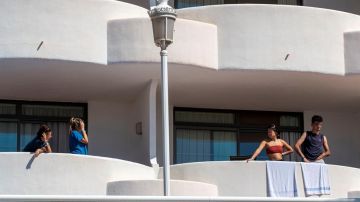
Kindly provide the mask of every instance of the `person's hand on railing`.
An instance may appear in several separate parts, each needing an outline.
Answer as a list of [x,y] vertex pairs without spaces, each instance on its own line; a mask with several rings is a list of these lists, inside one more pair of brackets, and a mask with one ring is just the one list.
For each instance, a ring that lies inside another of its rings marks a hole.
[[251,161],[255,160],[252,158],[250,158],[246,160],[247,164],[250,160]]
[[40,154],[44,152],[42,148],[38,149],[34,152],[34,157],[38,157]]

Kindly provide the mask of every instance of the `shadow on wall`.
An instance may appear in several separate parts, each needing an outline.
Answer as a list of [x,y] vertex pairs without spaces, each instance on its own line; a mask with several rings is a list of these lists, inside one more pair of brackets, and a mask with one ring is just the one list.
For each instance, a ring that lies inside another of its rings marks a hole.
[[32,155],[31,159],[29,161],[26,166],[27,171],[29,169],[31,169],[32,164],[36,157],[34,156],[36,155]]
[[[143,180],[156,179],[153,168],[140,164],[132,162],[116,159],[93,156],[88,156],[72,154],[53,153],[49,154],[42,154],[35,158],[34,154],[23,152],[4,152],[0,154],[0,195],[26,195],[30,194],[35,195],[106,195],[107,184],[112,181],[133,180]],[[39,179],[46,179],[39,183]],[[92,185],[88,186],[84,189],[84,185]]]
[[[159,179],[154,179],[152,180],[129,180],[109,182],[107,185],[107,195],[127,196],[131,195],[132,196],[163,196],[163,180]],[[183,180],[171,180],[170,185],[171,183],[171,196],[202,196],[213,197],[218,196],[218,188],[216,185],[207,183],[193,181]]]

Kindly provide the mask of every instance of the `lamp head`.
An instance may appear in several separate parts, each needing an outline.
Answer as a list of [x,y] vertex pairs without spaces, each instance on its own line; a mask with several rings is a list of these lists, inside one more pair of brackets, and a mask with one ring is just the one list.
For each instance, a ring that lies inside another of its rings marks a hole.
[[150,11],[148,11],[148,13],[152,21],[153,32],[154,40],[155,44],[163,50],[165,50],[173,41],[174,23],[176,19],[176,11],[172,7],[167,4],[168,0],[157,0],[157,6],[152,7]]

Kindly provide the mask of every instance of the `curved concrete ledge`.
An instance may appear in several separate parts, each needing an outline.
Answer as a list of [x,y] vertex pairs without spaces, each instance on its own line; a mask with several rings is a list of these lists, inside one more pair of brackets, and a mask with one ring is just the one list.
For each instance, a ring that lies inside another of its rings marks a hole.
[[37,158],[34,159],[32,154],[27,153],[0,153],[0,195],[9,195],[13,194],[20,195],[34,195],[38,194],[45,195],[84,195],[88,194],[93,195],[105,195],[107,192],[106,188],[108,182],[123,180],[142,180],[157,179],[154,170],[150,167],[127,161],[115,159],[99,157],[67,154],[42,154]]
[[[261,70],[276,70],[319,73],[341,75],[360,73],[360,63],[358,55],[359,43],[360,16],[337,11],[298,6],[259,5],[235,5],[207,6],[178,10],[178,18],[176,22],[174,38],[176,42],[168,48],[170,53],[169,62],[173,63],[203,67],[212,69]],[[100,64],[123,63],[146,63],[159,62],[159,50],[154,46],[150,21],[147,14],[146,9],[123,2],[104,0],[55,0],[51,1],[43,0],[2,0],[0,4],[0,40],[0,58],[38,58],[56,60],[87,62]]]
[[349,192],[348,193],[348,198],[360,198],[360,191],[351,191]]
[[[234,162],[226,161],[221,162],[210,162],[192,163],[175,165],[171,167],[171,175],[172,179],[181,180],[189,180],[213,184],[218,187],[219,196],[230,196],[253,197],[266,197],[267,193],[266,166],[266,162],[262,161],[256,161],[247,163],[243,161]],[[350,190],[360,190],[360,169],[342,166],[332,165],[328,165],[331,188],[331,195],[325,195],[324,198],[346,198]],[[298,191],[300,197],[305,197],[300,163],[293,162],[296,164],[296,175]]]
[[359,200],[357,199],[337,198],[339,199],[317,198],[313,198],[311,199],[299,197],[288,199],[290,198],[262,197],[202,197],[180,196],[104,196],[84,195],[76,196],[72,195],[68,196],[58,195],[27,195],[23,196],[19,195],[7,195],[1,196],[0,194],[0,202],[51,202],[55,201],[70,202],[125,202],[133,201],[140,202],[193,202],[359,202]]
[[[160,62],[159,52],[159,48],[155,47],[153,40],[152,27],[151,22],[149,18],[138,18],[132,19],[113,20],[108,23],[108,63],[133,62]],[[175,23],[174,42],[169,48],[170,55],[168,59],[170,63],[184,64],[217,69],[218,65],[217,27],[212,24],[189,20],[177,19]]]
[[118,1],[101,0],[18,0],[1,0],[0,5],[0,44],[0,58],[40,58],[87,62],[107,64],[107,45],[106,41],[107,29],[107,22],[112,19],[118,19],[147,16],[146,9],[130,4]]
[[[156,175],[160,174],[150,167],[139,164],[121,160],[100,157],[65,154],[43,154],[34,159],[30,153],[0,153],[0,195],[117,195],[162,195],[162,179]],[[266,197],[266,162],[258,161],[248,163],[224,161],[225,162],[205,162],[174,165],[170,167],[173,186],[173,195],[180,196],[261,197]],[[324,198],[336,198],[357,197],[360,189],[360,169],[328,164],[331,188],[331,195]],[[305,197],[304,193],[301,168],[299,163],[294,162],[297,166],[296,171],[297,185],[300,197]]]
[[[146,196],[159,196],[163,195],[163,180],[134,180],[132,181],[118,181],[109,183],[107,189],[107,194],[109,195]],[[171,183],[171,196],[217,196],[218,192],[217,190],[217,186],[211,184],[191,181],[175,180],[171,180],[170,185]]]
[[345,58],[345,62],[346,72],[348,75],[351,74],[359,74],[360,72],[360,31],[350,31],[352,32],[347,32],[344,34],[345,48],[345,55],[344,53]]
[[[282,70],[312,72],[341,75],[354,71],[349,68],[345,68],[344,53],[344,33],[353,30],[359,30],[360,24],[360,16],[342,12],[331,10],[297,6],[261,5],[256,5],[229,5],[197,7],[178,10],[178,17],[181,18],[214,24],[218,27],[219,69],[246,69],[269,70]],[[358,51],[355,47],[354,50],[348,49],[353,55],[358,55]]]

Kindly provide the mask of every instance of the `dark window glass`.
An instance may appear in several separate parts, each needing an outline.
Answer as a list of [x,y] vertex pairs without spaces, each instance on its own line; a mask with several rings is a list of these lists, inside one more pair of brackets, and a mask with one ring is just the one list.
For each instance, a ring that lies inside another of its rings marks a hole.
[[[247,157],[252,155],[253,153],[257,148],[259,146],[259,142],[240,142],[239,144],[240,152],[241,156],[247,156]],[[257,160],[266,160],[269,158],[266,156],[266,152],[264,149],[259,155],[257,158]]]
[[14,104],[0,103],[0,114],[9,115],[15,115],[16,113],[16,105]]
[[83,108],[84,107],[65,106],[61,106],[41,105],[30,105],[26,104],[28,105],[22,105],[22,114],[25,115],[29,116],[50,117],[69,117],[73,116],[78,117],[82,117],[84,113]]
[[302,0],[175,0],[175,8],[180,9],[180,8],[184,8],[200,6],[214,5],[227,4],[274,4],[293,5],[302,5]]
[[236,132],[232,131],[213,131],[213,137],[212,141],[213,149],[213,158],[212,160],[218,161],[229,160],[229,157],[237,155],[237,136]]
[[207,130],[202,130],[182,129],[176,130],[177,135],[177,139],[176,146],[177,150],[176,153],[178,162],[181,163],[201,161],[210,161],[212,157],[211,148],[211,131]]
[[228,160],[229,156],[233,156],[237,154],[236,137],[236,132],[232,131],[228,131],[195,129],[176,129],[176,155],[177,163],[197,162],[202,161],[210,161],[214,160],[219,161],[224,160]]
[[[238,159],[244,159],[250,157],[263,139],[267,138],[267,126],[273,123],[277,125],[280,129],[280,138],[286,140],[290,145],[294,145],[296,141],[300,136],[302,132],[303,115],[300,113],[256,111],[223,110],[180,108],[175,107],[174,110],[174,149],[175,163],[181,163],[202,161],[225,160],[229,160],[232,155]],[[268,159],[264,149],[257,158],[259,160],[264,160]],[[294,154],[285,157],[285,160],[301,160]]]
[[188,122],[203,123],[207,123],[226,124],[234,124],[235,122],[235,115],[232,113],[228,113],[208,112],[203,112],[183,111],[176,111],[175,114],[175,120],[178,122]]
[[87,117],[86,113],[87,109],[87,104],[61,103],[35,102],[19,101],[4,101],[2,104],[0,100],[0,151],[22,151],[25,146],[35,137],[40,125],[42,124],[46,124],[52,129],[52,139],[50,140],[50,144],[54,152],[68,152],[68,136],[69,124],[68,122],[71,117],[79,117],[87,121]]
[[12,122],[0,122],[0,152],[9,152],[16,151],[17,147],[17,124]]
[[225,4],[242,4],[246,3],[253,4],[278,4],[278,1],[276,0],[224,0],[225,2]]

